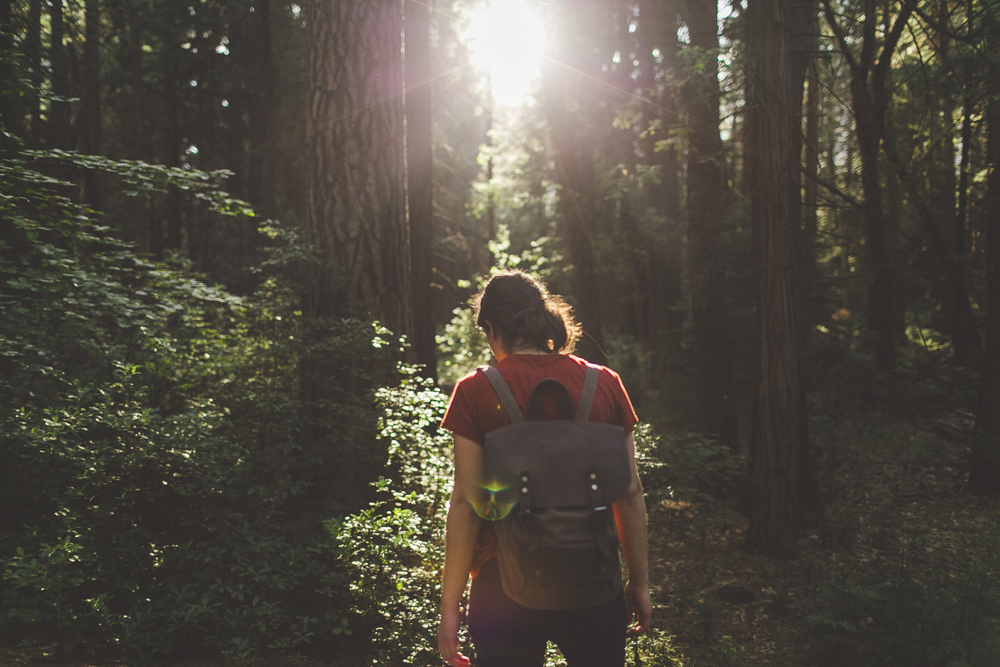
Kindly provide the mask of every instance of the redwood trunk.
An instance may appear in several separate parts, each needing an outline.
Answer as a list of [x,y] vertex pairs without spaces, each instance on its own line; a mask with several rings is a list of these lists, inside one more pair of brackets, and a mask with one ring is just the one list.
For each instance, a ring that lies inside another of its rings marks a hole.
[[[96,155],[101,153],[101,118],[99,49],[100,35],[100,13],[99,0],[85,0],[85,34],[82,97],[82,118],[81,149],[83,153]],[[97,171],[89,169],[84,171],[84,200],[89,207],[99,211],[102,207]]]
[[777,558],[790,556],[795,544],[801,428],[796,308],[797,217],[790,209],[791,170],[799,163],[789,121],[798,114],[788,106],[789,72],[787,22],[791,20],[792,0],[752,0],[748,7],[746,121],[747,184],[751,186],[751,215],[756,230],[759,290],[760,372],[750,466],[750,510],[749,547]]
[[306,8],[309,89],[306,124],[307,211],[306,226],[308,237],[329,263],[333,274],[309,294],[305,308],[310,315],[371,317],[398,335],[412,335],[409,231],[406,209],[405,151],[402,49],[403,1],[359,2],[352,0],[312,0]]
[[[65,31],[63,12],[63,0],[52,0],[50,14],[50,43],[49,58],[51,65],[51,83],[53,95],[63,100],[70,98],[70,65],[67,50],[64,43]],[[74,144],[70,116],[70,102],[53,100],[50,104],[50,111],[48,121],[48,147],[60,149],[72,149]]]
[[[643,0],[640,4],[639,37],[642,52],[640,56],[641,80],[644,101],[643,116],[649,118],[649,126],[658,122],[658,131],[649,130],[641,141],[642,163],[658,169],[658,180],[649,184],[645,192],[648,205],[662,217],[663,223],[659,233],[651,238],[637,238],[635,243],[645,243],[648,260],[648,292],[646,296],[646,317],[653,347],[662,356],[680,350],[683,315],[679,306],[682,296],[682,231],[681,227],[679,163],[677,150],[672,146],[657,148],[657,143],[668,139],[668,132],[678,126],[676,88],[670,81],[680,74],[676,54],[679,49],[677,39],[678,13],[675,2],[658,2]],[[651,51],[660,48],[667,79],[661,91],[656,79],[656,63]]]
[[687,194],[688,234],[695,368],[696,419],[701,429],[719,435],[721,441],[735,449],[738,445],[738,432],[734,409],[734,379],[725,277],[727,268],[722,243],[725,236],[725,219],[729,197],[727,181],[723,169],[725,162],[719,130],[720,121],[719,106],[717,3],[700,0],[688,0],[684,16],[689,30],[691,48],[699,50],[699,57],[704,59],[688,72],[686,99],[688,122]]
[[31,120],[28,137],[28,145],[32,148],[38,148],[42,135],[40,98],[37,91],[41,89],[44,76],[42,65],[41,21],[42,5],[42,0],[29,0],[27,18],[25,45],[25,54],[29,71],[30,90],[26,91],[28,111]]
[[989,171],[987,201],[986,257],[987,269],[987,325],[986,348],[979,392],[979,401],[975,426],[979,436],[971,452],[970,463],[969,488],[974,494],[995,496],[1000,495],[1000,101],[992,99],[987,108]]
[[430,36],[432,2],[425,0],[407,0],[405,8],[406,123],[407,157],[407,186],[411,249],[413,308],[413,346],[417,362],[424,366],[423,375],[436,378],[436,354],[434,304],[432,283],[433,231],[433,119],[432,76]]

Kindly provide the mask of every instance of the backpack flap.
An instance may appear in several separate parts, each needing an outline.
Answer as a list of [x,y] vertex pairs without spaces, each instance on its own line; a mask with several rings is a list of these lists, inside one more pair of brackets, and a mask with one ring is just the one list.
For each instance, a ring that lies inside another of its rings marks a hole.
[[[519,422],[486,434],[483,464],[484,478],[506,488],[505,495],[514,496],[530,495],[530,508],[591,506],[595,484],[604,500],[600,503],[609,505],[622,496],[628,488],[631,478],[626,435],[620,426],[591,422],[558,420]],[[530,509],[519,502],[517,512]],[[515,501],[515,497],[507,497],[507,502]]]

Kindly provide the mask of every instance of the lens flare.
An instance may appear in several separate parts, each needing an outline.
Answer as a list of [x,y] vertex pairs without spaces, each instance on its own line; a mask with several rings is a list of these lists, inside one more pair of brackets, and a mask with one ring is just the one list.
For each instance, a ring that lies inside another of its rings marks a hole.
[[504,493],[510,491],[510,487],[502,484],[495,479],[490,482],[479,487],[483,493],[481,498],[471,501],[471,505],[478,516],[484,520],[497,521],[506,517],[516,504],[516,497],[512,499],[513,493]]

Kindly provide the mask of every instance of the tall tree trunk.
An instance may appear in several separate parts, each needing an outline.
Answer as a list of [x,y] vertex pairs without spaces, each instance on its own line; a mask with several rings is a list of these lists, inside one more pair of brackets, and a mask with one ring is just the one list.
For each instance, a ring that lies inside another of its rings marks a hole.
[[[146,122],[145,117],[145,87],[143,81],[143,67],[142,28],[140,12],[133,4],[126,9],[127,34],[128,74],[129,87],[128,98],[128,108],[125,121],[126,133],[126,142],[125,153],[128,158],[140,161],[148,161]],[[122,235],[127,240],[135,242],[140,250],[146,252],[151,252],[151,229],[153,224],[149,219],[149,212],[144,197],[128,197],[126,205],[126,218],[122,226]]]
[[[954,313],[954,324],[960,332],[959,336],[968,341],[970,358],[978,356],[979,350],[978,334],[975,328],[975,321],[961,263],[951,251],[952,247],[939,226],[934,212],[926,200],[920,197],[920,180],[909,171],[895,148],[894,138],[890,135],[884,138],[886,155],[895,175],[903,185],[916,205],[918,217],[936,261],[942,271],[943,301],[947,300],[949,307]],[[961,360],[962,356],[956,356],[956,360]]]
[[897,315],[901,311],[897,306],[899,292],[893,239],[890,235],[884,220],[879,162],[880,147],[885,133],[887,111],[892,93],[887,84],[892,55],[912,12],[913,5],[904,3],[880,46],[877,34],[877,0],[865,0],[860,53],[856,58],[851,44],[828,0],[823,0],[825,18],[839,44],[851,73],[850,87],[856,133],[861,162],[861,175],[864,203],[863,221],[868,271],[868,295],[867,312],[877,370],[889,370],[895,367],[897,342],[902,335],[902,320]]
[[28,113],[30,117],[30,128],[26,137],[30,148],[38,148],[42,137],[40,96],[38,92],[41,88],[44,77],[44,71],[42,65],[41,18],[42,8],[42,0],[29,0],[25,40],[25,55],[29,72],[30,90],[27,91],[27,99]]
[[[968,304],[968,295],[958,293],[950,284],[956,281],[964,285],[965,262],[964,257],[964,240],[952,230],[956,214],[956,189],[954,131],[955,100],[952,95],[941,95],[937,89],[928,92],[927,103],[929,110],[930,151],[927,169],[927,186],[923,199],[930,212],[929,223],[944,230],[933,235],[945,244],[940,250],[948,257],[947,263],[940,267],[940,274],[937,279],[941,303],[945,314],[945,327],[950,335],[955,362],[960,365],[969,367],[978,353],[979,344],[972,320],[968,316],[962,298]],[[932,42],[939,62],[947,63],[952,37],[942,30]],[[937,20],[943,24],[948,23],[948,7],[941,1],[936,8]]]
[[[164,152],[164,164],[171,167],[180,166],[182,144],[179,90],[179,74],[176,70],[176,63],[170,62],[168,66],[164,87],[166,120]],[[180,249],[182,243],[183,220],[182,215],[182,193],[175,185],[167,186],[164,228],[151,230],[151,247],[155,256],[162,257],[164,250]],[[189,239],[189,250],[192,258],[196,259],[201,251],[194,239]]]
[[820,99],[821,83],[819,79],[818,58],[812,58],[809,65],[807,80],[808,90],[806,105],[805,136],[804,184],[802,239],[802,261],[801,268],[805,293],[801,301],[802,307],[800,317],[802,324],[801,331],[804,339],[818,322],[818,314],[812,305],[815,301],[815,287],[817,250],[818,216],[818,183],[816,179],[820,177],[820,150],[819,145],[820,123]]
[[253,94],[249,102],[249,121],[248,134],[250,149],[248,157],[247,198],[261,214],[268,218],[276,215],[274,196],[275,164],[273,108],[277,102],[275,88],[274,56],[271,40],[271,0],[256,0],[254,4],[255,11],[249,18],[250,26],[247,32],[251,41],[249,47],[260,86]]
[[[676,88],[669,80],[679,75],[677,28],[679,15],[675,1],[663,2],[641,0],[639,24],[641,86],[645,100],[643,112],[651,127],[658,124],[658,131],[649,130],[641,141],[642,163],[658,169],[658,182],[650,182],[645,191],[647,203],[664,219],[660,233],[651,238],[636,240],[645,243],[648,256],[648,293],[646,297],[646,318],[653,336],[652,345],[661,357],[680,350],[683,315],[679,306],[682,296],[682,279],[679,159],[676,148],[670,145],[657,151],[657,143],[668,138],[668,132],[678,126]],[[655,48],[660,50],[664,68],[669,73],[661,94],[656,80],[656,64],[652,53]]]
[[434,304],[434,291],[432,287],[433,209],[433,120],[432,71],[430,41],[431,13],[434,0],[407,0],[405,7],[406,124],[408,209],[409,213],[413,304],[413,346],[417,362],[425,367],[423,373],[426,377],[436,378],[436,354]]
[[71,97],[70,84],[70,66],[69,57],[65,43],[64,5],[63,0],[52,0],[50,14],[50,43],[49,58],[51,66],[51,88],[53,96],[60,99],[51,101],[48,126],[48,144],[50,148],[69,149],[74,148],[73,131],[71,124],[70,104],[67,99]]
[[723,244],[729,189],[723,168],[725,163],[720,135],[717,2],[687,0],[684,16],[689,31],[691,48],[697,50],[699,62],[689,70],[685,97],[688,121],[687,195],[688,237],[695,366],[696,419],[701,429],[719,435],[720,441],[735,449],[738,445],[738,425],[735,417],[733,364],[725,277],[726,273]]
[[405,146],[402,51],[403,0],[373,3],[348,0],[312,0],[306,7],[309,90],[306,124],[307,203],[306,234],[332,266],[333,277],[309,294],[305,309],[312,316],[355,316],[375,318],[394,333],[412,338],[410,238],[406,209]]
[[[101,113],[100,90],[100,67],[99,63],[100,49],[100,25],[101,17],[99,0],[85,0],[85,34],[81,114],[82,118],[81,149],[84,154],[98,155],[101,151]],[[89,169],[84,171],[84,200],[89,207],[95,210],[103,209],[99,188],[97,170]]]
[[[815,230],[808,241],[810,245],[806,250],[802,240],[805,224],[805,215],[815,216],[815,200],[811,204],[811,213],[804,212],[802,192],[803,116],[803,96],[807,77],[811,66],[815,67],[816,39],[818,32],[818,0],[797,0],[787,5],[784,28],[788,63],[786,74],[786,98],[790,151],[786,157],[790,181],[787,193],[789,218],[788,229],[792,230],[792,241],[795,260],[793,265],[794,305],[796,336],[796,361],[802,357],[813,327],[804,304],[814,302],[815,269]],[[798,485],[798,512],[818,517],[822,509],[813,463],[812,448],[809,434],[806,395],[803,388],[799,386],[798,397],[799,403],[798,412],[799,424],[796,480]],[[818,164],[818,118],[814,118],[811,130],[815,135],[806,146],[806,162],[807,174],[815,175]],[[815,87],[810,84],[810,96]],[[816,220],[810,220],[809,224],[814,225]]]
[[995,97],[989,102],[986,113],[988,128],[988,161],[989,167],[987,201],[986,255],[987,273],[987,328],[985,357],[982,371],[975,427],[979,437],[971,451],[970,460],[969,489],[976,495],[1000,496],[1000,100]]
[[254,12],[243,16],[240,29],[230,39],[231,58],[239,58],[251,63],[256,81],[241,97],[246,110],[246,119],[243,137],[234,138],[234,149],[245,168],[236,170],[243,188],[243,195],[265,218],[276,215],[274,196],[274,166],[275,158],[273,116],[276,103],[274,51],[271,39],[271,0],[254,0]]
[[963,119],[961,133],[961,140],[962,146],[960,156],[958,192],[958,204],[956,212],[954,231],[954,245],[957,254],[964,256],[968,252],[969,246],[967,223],[968,213],[968,190],[970,163],[970,145],[972,141],[972,120],[973,102],[970,95],[967,91],[963,105]]
[[556,57],[545,64],[542,71],[544,108],[555,153],[556,175],[560,188],[556,204],[557,228],[565,243],[573,266],[571,284],[576,314],[585,332],[578,345],[577,354],[591,361],[601,363],[606,360],[603,348],[603,317],[601,305],[601,288],[598,278],[592,235],[596,225],[588,198],[594,191],[593,165],[589,147],[580,135],[571,131],[576,125],[567,110],[572,102],[582,103],[577,97],[589,70],[580,44],[586,31],[578,26],[594,9],[593,0],[583,3],[569,3],[563,0],[560,24],[560,34],[557,38]]
[[7,134],[23,137],[23,112],[21,103],[17,98],[19,86],[17,81],[18,77],[14,67],[13,53],[11,0],[0,0],[0,53],[4,56],[0,63],[0,126],[4,131],[0,136],[0,153],[5,153],[16,149],[14,142]]
[[796,311],[797,216],[791,210],[789,189],[794,180],[790,171],[797,170],[799,155],[794,152],[790,118],[799,114],[789,107],[789,37],[786,26],[792,23],[792,0],[749,0],[746,43],[748,55],[745,128],[752,217],[756,233],[758,261],[760,342],[760,374],[750,462],[750,524],[748,539],[750,548],[775,557],[789,557],[795,545],[801,427]]

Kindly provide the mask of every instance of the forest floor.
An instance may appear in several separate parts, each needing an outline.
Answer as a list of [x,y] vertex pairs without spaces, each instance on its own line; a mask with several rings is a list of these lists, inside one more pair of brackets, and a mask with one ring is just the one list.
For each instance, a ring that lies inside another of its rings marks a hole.
[[[852,421],[826,424],[812,435],[820,456],[820,484],[825,516],[802,537],[796,558],[780,562],[744,550],[749,521],[730,503],[685,508],[667,500],[650,509],[650,533],[656,626],[673,635],[673,644],[685,667],[716,665],[724,667],[862,664],[857,658],[869,647],[862,645],[864,627],[873,618],[852,618],[841,609],[822,609],[841,586],[860,588],[868,573],[888,574],[890,580],[911,564],[900,565],[900,558],[916,545],[943,564],[954,553],[974,554],[983,549],[981,535],[994,532],[1000,502],[973,497],[965,491],[968,467],[968,436],[974,422],[967,414],[954,413],[938,418],[896,422]],[[806,630],[825,624],[840,638],[815,640]],[[809,614],[819,618],[810,626],[802,623]]]
[[[947,544],[949,549],[977,550],[978,528],[995,523],[1000,504],[975,498],[966,493],[969,417],[956,413],[941,418],[890,422],[861,420],[823,423],[813,431],[825,516],[802,537],[798,557],[780,562],[744,550],[748,521],[734,503],[681,504],[670,500],[650,502],[649,523],[655,638],[642,646],[645,667],[664,665],[739,667],[784,667],[820,664],[855,664],[851,655],[831,661],[820,654],[831,647],[806,633],[803,619],[823,604],[821,597],[837,580],[832,573],[861,572],[887,560],[884,555],[923,535],[926,552]],[[89,667],[84,663],[66,660],[48,648],[0,649],[0,667]],[[331,664],[306,657],[258,661],[276,667],[319,667]],[[222,667],[223,663],[180,663],[172,667]],[[849,640],[852,619],[846,618],[844,628]],[[674,663],[666,655],[672,649]],[[342,659],[335,667],[347,667]]]

